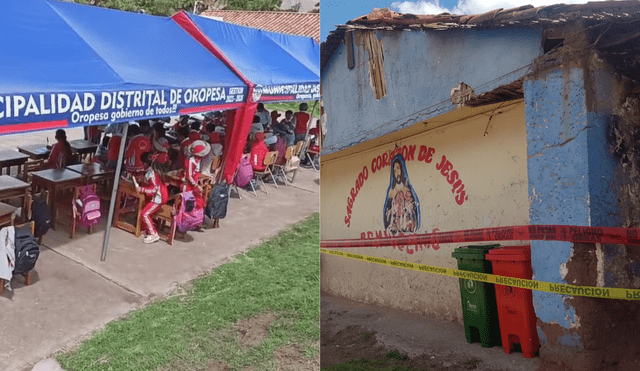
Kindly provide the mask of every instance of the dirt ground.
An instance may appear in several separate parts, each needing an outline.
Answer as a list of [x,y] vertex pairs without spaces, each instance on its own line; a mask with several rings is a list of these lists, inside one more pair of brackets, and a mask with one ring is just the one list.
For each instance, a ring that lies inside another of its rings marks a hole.
[[411,367],[422,370],[438,370],[529,371],[538,370],[540,363],[539,358],[529,359],[523,358],[521,353],[505,354],[501,347],[483,348],[478,343],[468,344],[465,339],[463,326],[459,324],[442,322],[411,313],[356,302],[322,293],[321,308],[321,368],[362,358],[374,363],[384,361],[386,367]]
[[[271,323],[277,319],[272,313],[266,313],[259,316],[241,321],[234,326],[235,330],[240,342],[243,347],[254,347],[260,345],[262,341],[266,338]],[[320,371],[320,359],[305,359],[302,353],[298,347],[294,345],[289,345],[276,350],[273,356],[277,363],[279,371]],[[206,371],[226,371],[230,369],[228,365],[218,360],[212,359]],[[248,368],[241,371],[259,371],[253,368]]]

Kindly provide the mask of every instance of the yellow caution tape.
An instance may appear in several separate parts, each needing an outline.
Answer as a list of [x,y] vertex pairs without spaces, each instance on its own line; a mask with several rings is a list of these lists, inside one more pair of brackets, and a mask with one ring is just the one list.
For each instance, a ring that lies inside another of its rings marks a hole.
[[441,275],[489,283],[560,294],[600,298],[634,300],[640,300],[640,290],[634,289],[580,286],[546,282],[481,273],[414,263],[369,256],[334,250],[321,249],[322,253],[388,266]]

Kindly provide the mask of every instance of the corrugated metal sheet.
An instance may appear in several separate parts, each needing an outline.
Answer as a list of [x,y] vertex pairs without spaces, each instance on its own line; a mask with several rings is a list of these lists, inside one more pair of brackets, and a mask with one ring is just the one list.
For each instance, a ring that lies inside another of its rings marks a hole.
[[508,9],[499,8],[482,14],[472,15],[455,15],[447,13],[436,15],[425,15],[403,14],[387,9],[375,9],[370,13],[352,20],[345,25],[341,25],[329,34],[326,41],[321,44],[321,68],[322,70],[340,44],[346,30],[353,29],[380,30],[410,30],[443,31],[451,29],[480,29],[510,27],[540,27],[544,28],[584,20],[588,22],[625,22],[640,20],[640,2],[636,0],[630,1],[617,1],[595,2],[584,4],[560,4],[537,7],[529,5]]

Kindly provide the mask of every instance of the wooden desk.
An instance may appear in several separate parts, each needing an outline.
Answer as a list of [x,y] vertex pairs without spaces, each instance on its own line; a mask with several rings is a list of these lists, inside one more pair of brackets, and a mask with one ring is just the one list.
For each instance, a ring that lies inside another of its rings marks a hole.
[[27,155],[32,159],[46,159],[49,157],[50,151],[45,144],[32,144],[30,145],[25,145],[18,147],[18,151]]
[[22,197],[23,213],[25,213],[27,192],[29,187],[29,184],[18,179],[12,177],[8,175],[0,175],[0,201],[5,200],[16,197]]
[[[138,238],[141,234],[141,212],[145,202],[145,195],[136,192],[134,184],[131,182],[121,179],[118,185],[118,189],[116,201],[116,209],[114,213],[113,226],[132,233]],[[122,214],[134,212],[136,213],[136,218],[135,225],[127,222],[121,219]],[[135,202],[131,205],[124,206],[124,200],[128,198],[135,198]]]
[[71,146],[73,152],[79,153],[81,156],[88,155],[91,159],[98,148],[98,144],[88,141],[81,139],[76,140],[72,140],[68,142]]
[[50,195],[50,204],[52,216],[52,228],[55,228],[56,219],[55,214],[56,203],[54,201],[60,191],[70,188],[82,183],[83,175],[77,172],[65,169],[47,169],[38,171],[32,173],[32,195],[35,195],[39,189],[48,190]]
[[165,179],[167,183],[167,185],[171,185],[176,187],[181,188],[183,184],[184,170],[180,169],[181,170],[176,170],[170,171],[165,174],[166,175]]
[[12,225],[14,220],[15,212],[17,209],[17,207],[1,202],[0,203],[0,227],[3,227]]
[[66,168],[72,171],[82,174],[86,178],[86,183],[92,180],[95,181],[112,181],[116,170],[107,168],[106,166],[101,164],[92,162],[92,163],[85,164],[85,163],[67,166]]
[[20,169],[23,165],[29,158],[29,156],[16,151],[9,150],[0,151],[0,176],[2,173],[4,168],[8,169],[5,174],[10,175],[12,165],[13,166],[18,166],[18,173],[20,173]]

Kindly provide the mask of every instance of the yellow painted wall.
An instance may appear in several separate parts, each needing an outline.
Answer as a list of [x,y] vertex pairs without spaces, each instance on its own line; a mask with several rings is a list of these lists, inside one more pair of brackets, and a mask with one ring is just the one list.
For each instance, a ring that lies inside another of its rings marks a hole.
[[[322,160],[321,175],[321,239],[356,238],[371,237],[385,230],[383,215],[386,195],[390,184],[390,165],[379,169],[377,158],[397,148],[407,147],[405,162],[409,181],[419,201],[420,227],[417,233],[431,232],[435,229],[442,231],[529,224],[528,209],[526,138],[524,115],[524,105],[521,101],[514,104],[499,107],[487,112],[475,112],[472,117],[431,129],[429,124],[420,123],[405,131],[408,135],[400,139],[396,133],[393,142],[385,143],[384,138],[373,141],[371,146],[343,156],[337,154]],[[442,319],[463,321],[457,279],[367,263],[323,254],[321,262],[321,290],[356,300],[394,307],[429,315]],[[450,256],[458,244],[444,244],[439,246],[363,248],[348,249],[355,253],[446,267],[456,267],[456,260]],[[455,169],[464,187],[465,198],[461,198],[460,183],[455,192],[447,179]],[[442,162],[444,155],[451,164],[446,178],[437,168]],[[420,154],[422,146],[425,153],[433,152],[430,164]],[[360,187],[355,186],[360,173]],[[353,200],[350,215],[347,209]],[[355,197],[350,195],[353,187]],[[412,147],[416,151],[410,156]]]

